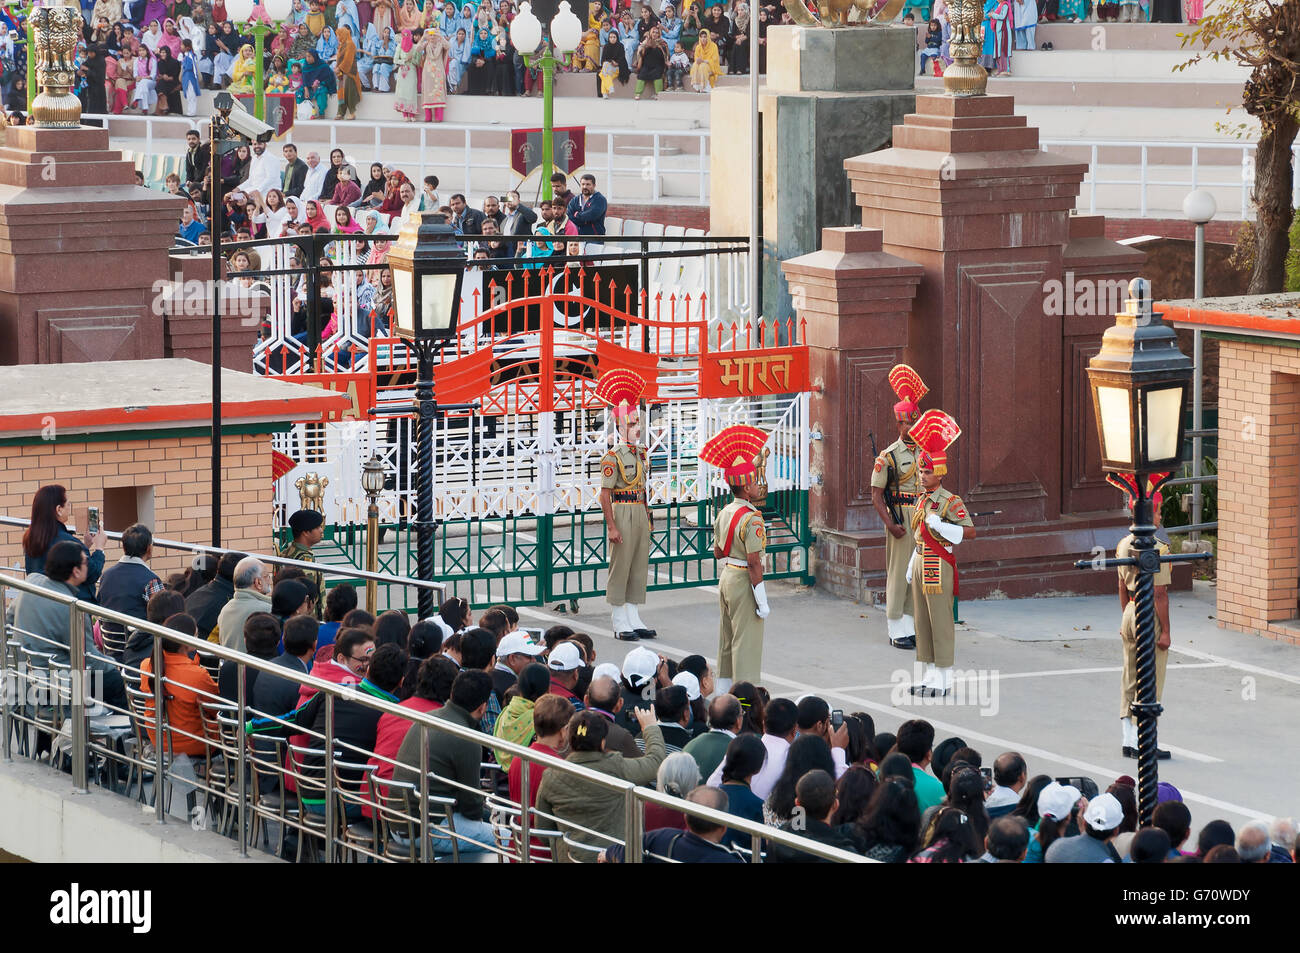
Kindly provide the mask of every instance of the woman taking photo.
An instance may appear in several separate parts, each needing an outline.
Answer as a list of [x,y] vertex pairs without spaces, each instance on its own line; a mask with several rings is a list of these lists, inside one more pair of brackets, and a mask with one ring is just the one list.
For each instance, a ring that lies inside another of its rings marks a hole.
[[28,576],[44,572],[46,555],[54,544],[65,540],[79,543],[88,555],[88,572],[85,582],[77,589],[78,597],[94,603],[96,585],[104,568],[105,556],[103,551],[107,538],[101,526],[93,536],[88,532],[79,540],[67,527],[67,521],[73,517],[72,506],[68,500],[66,488],[61,485],[54,484],[41,487],[33,498],[30,522],[22,537],[22,546],[25,558],[25,570]]

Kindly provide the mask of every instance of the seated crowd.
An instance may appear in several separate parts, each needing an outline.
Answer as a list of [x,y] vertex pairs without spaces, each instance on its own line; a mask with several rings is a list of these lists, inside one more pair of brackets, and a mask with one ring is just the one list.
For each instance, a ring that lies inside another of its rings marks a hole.
[[[1121,776],[1100,793],[1092,780],[1035,774],[1022,754],[1009,750],[989,759],[957,737],[936,741],[932,724],[916,718],[882,733],[867,713],[843,714],[816,695],[772,697],[765,688],[743,681],[720,694],[709,662],[698,654],[674,661],[638,645],[616,662],[599,661],[593,639],[562,624],[538,633],[520,628],[518,612],[508,605],[490,606],[473,619],[467,601],[450,597],[433,617],[414,624],[398,609],[373,615],[357,607],[357,592],[345,583],[329,589],[318,621],[318,582],[298,567],[272,568],[256,557],[231,552],[163,580],[151,571],[152,534],[138,523],[122,533],[122,557],[105,568],[103,534],[79,539],[63,527],[71,512],[62,486],[41,489],[24,542],[29,580],[58,593],[73,594],[190,636],[205,638],[284,668],[285,676],[245,668],[243,691],[255,744],[285,742],[295,773],[322,770],[326,696],[292,680],[292,671],[356,690],[333,704],[335,741],[356,777],[373,770],[376,782],[418,793],[420,763],[428,763],[430,796],[443,799],[451,819],[431,839],[434,853],[487,851],[496,845],[489,793],[523,803],[524,765],[499,745],[510,743],[697,805],[884,863],[1295,862],[1298,835],[1292,819],[1247,823],[1236,831],[1224,820],[1209,821],[1193,837],[1192,816],[1174,785],[1162,782],[1152,825],[1138,829],[1135,779]],[[621,791],[535,763],[529,765],[527,802],[539,811],[533,826],[563,830],[558,859],[619,863],[625,857],[625,802]],[[773,863],[818,859],[789,845],[687,814],[670,802],[644,808],[644,859],[738,863],[757,848]],[[202,758],[209,745],[199,707],[203,702],[240,697],[239,670],[163,639],[161,655],[169,691],[165,711],[171,755]],[[152,744],[153,637],[129,632],[119,645],[100,644],[88,625],[85,646],[97,699],[126,711],[125,685],[136,681],[149,700],[142,712]],[[19,596],[14,618],[25,647],[68,659],[68,608],[25,593]],[[483,737],[415,729],[410,721],[366,705],[365,698],[381,699]],[[323,800],[303,792],[304,810],[324,811]]]

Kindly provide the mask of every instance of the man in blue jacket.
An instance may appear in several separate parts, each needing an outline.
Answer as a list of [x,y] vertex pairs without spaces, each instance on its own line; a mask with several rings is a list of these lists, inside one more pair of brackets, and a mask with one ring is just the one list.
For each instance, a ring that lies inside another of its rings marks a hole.
[[583,174],[580,179],[580,194],[573,196],[569,202],[567,210],[569,218],[578,226],[579,234],[586,235],[604,235],[607,204],[605,197],[596,190],[596,180],[593,174]]

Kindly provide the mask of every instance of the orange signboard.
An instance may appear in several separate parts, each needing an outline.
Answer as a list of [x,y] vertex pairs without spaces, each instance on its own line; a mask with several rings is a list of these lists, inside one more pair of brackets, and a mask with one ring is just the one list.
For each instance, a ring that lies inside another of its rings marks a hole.
[[323,419],[331,421],[370,419],[369,410],[375,406],[376,400],[374,377],[367,373],[331,373],[327,374],[306,374],[276,377],[288,382],[326,389],[346,395],[351,400],[351,406],[339,411],[332,411]]
[[808,349],[802,345],[761,349],[704,353],[700,359],[700,398],[721,398],[743,396],[760,396],[797,393],[809,390],[809,370]]

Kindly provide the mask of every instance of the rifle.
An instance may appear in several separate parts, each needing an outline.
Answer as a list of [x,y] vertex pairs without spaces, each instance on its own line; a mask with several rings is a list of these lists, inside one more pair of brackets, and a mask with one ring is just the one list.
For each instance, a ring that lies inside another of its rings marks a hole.
[[[893,466],[891,456],[891,464],[888,469],[886,483],[882,493],[883,501],[893,521],[899,525],[903,525],[903,521],[891,488],[895,481],[895,470]],[[878,456],[876,442],[874,436],[874,431],[870,431],[869,436],[874,461]]]

